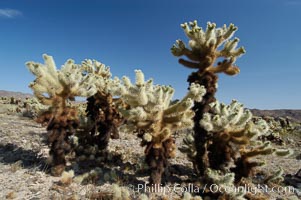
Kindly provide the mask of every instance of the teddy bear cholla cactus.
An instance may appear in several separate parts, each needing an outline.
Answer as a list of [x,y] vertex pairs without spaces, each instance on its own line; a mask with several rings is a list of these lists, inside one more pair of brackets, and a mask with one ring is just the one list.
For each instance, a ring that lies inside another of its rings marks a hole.
[[95,77],[90,74],[83,74],[80,65],[75,64],[72,59],[67,60],[67,62],[62,66],[60,70],[57,70],[52,56],[44,54],[43,56],[45,63],[44,65],[40,63],[31,62],[27,62],[26,64],[28,68],[37,78],[29,85],[33,90],[34,94],[38,99],[41,102],[45,105],[49,105],[54,106],[57,108],[66,107],[68,100],[74,100],[75,97],[78,96],[84,97],[93,95],[96,91],[96,87],[92,84],[95,80]]
[[[211,186],[212,185],[216,186],[215,188],[211,188],[212,191],[203,191],[206,193],[213,199],[242,200],[246,200],[245,196],[246,192],[246,188],[242,187],[240,188],[235,186],[235,174],[233,173],[221,173],[221,171],[208,168],[205,172],[205,177]],[[216,190],[212,193],[214,194],[209,194],[214,190]],[[217,190],[216,189],[220,189],[218,190]]]
[[149,166],[151,171],[150,180],[150,184],[160,184],[162,175],[168,163],[167,159],[175,156],[175,142],[172,136],[173,131],[181,129],[188,128],[193,126],[192,118],[195,114],[190,109],[193,105],[193,100],[197,101],[201,101],[205,91],[204,87],[196,84],[192,84],[188,93],[182,100],[171,106],[170,103],[174,93],[174,89],[169,86],[153,85],[152,79],[145,81],[143,72],[136,69],[136,83],[133,85],[128,77],[123,77],[124,87],[124,91],[121,96],[125,103],[130,106],[130,109],[121,109],[121,112],[127,121],[127,127],[130,129],[139,131],[139,135],[143,140],[141,145],[146,146],[145,152],[146,156],[146,162]]
[[30,86],[38,100],[43,104],[50,106],[49,112],[45,113],[44,117],[49,118],[50,120],[47,127],[48,135],[48,140],[51,145],[50,153],[52,160],[52,171],[53,175],[60,175],[64,170],[66,162],[65,156],[71,149],[68,137],[74,133],[79,124],[79,122],[76,109],[69,105],[69,100],[74,100],[75,96],[88,97],[96,93],[96,88],[93,83],[95,79],[91,74],[83,74],[80,66],[75,64],[73,60],[69,59],[58,71],[52,57],[45,54],[43,56],[45,64],[30,62],[26,63],[28,69],[37,77],[30,85]]
[[[23,116],[35,119],[42,113],[50,107],[42,104],[34,97],[31,98],[26,98],[21,109],[22,110],[22,114]],[[38,120],[37,120],[38,122],[40,121]]]
[[[189,68],[196,69],[198,70],[192,73],[188,78],[189,84],[196,83],[204,86],[207,92],[201,102],[195,102],[193,109],[195,112],[194,123],[195,121],[194,130],[194,138],[197,155],[194,157],[194,161],[197,172],[202,174],[209,165],[207,155],[205,154],[207,150],[205,144],[208,138],[208,132],[204,128],[200,126],[199,122],[202,118],[204,113],[209,112],[211,108],[209,104],[215,101],[215,94],[217,90],[217,81],[218,79],[217,74],[222,72],[228,75],[234,75],[239,73],[239,68],[233,64],[238,57],[245,53],[244,47],[236,48],[239,41],[238,37],[231,40],[229,40],[237,30],[237,27],[231,24],[227,27],[225,24],[222,28],[216,28],[216,24],[208,22],[207,25],[207,29],[205,30],[198,26],[197,21],[194,21],[189,23],[185,23],[181,25],[189,39],[189,47],[186,46],[183,41],[177,40],[171,49],[172,54],[178,57],[185,56],[189,59],[187,60],[180,58],[179,63]],[[216,61],[220,59],[224,59],[220,62]]]
[[[259,119],[254,123],[252,119],[252,114],[249,110],[244,109],[243,105],[235,100],[234,100],[228,105],[217,102],[211,103],[212,110],[214,114],[210,113],[205,113],[202,120],[199,122],[202,127],[209,132],[210,140],[206,143],[207,149],[208,160],[211,169],[227,172],[231,171],[235,173],[236,182],[238,181],[243,177],[247,177],[251,175],[255,167],[262,165],[262,163],[251,159],[260,155],[266,155],[274,153],[277,155],[282,156],[289,155],[291,152],[287,149],[283,150],[277,149],[271,146],[270,142],[262,142],[257,138],[260,136],[268,133],[269,128],[265,120]],[[185,141],[186,145],[181,149],[190,154],[189,157],[193,157],[197,154],[191,150],[194,145],[194,142],[190,135]],[[191,148],[188,152],[188,147]]]
[[[116,77],[112,79],[110,68],[99,62],[94,60],[84,60],[81,66],[84,74],[90,74],[95,77],[93,83],[98,91],[94,95],[87,98],[87,105],[86,112],[88,117],[91,122],[92,126],[90,127],[86,127],[86,129],[82,135],[80,135],[81,144],[87,147],[81,148],[82,149],[90,149],[86,145],[96,147],[100,152],[107,149],[108,144],[110,137],[115,138],[119,138],[118,127],[122,122],[123,120],[116,107],[115,103],[113,99],[114,96],[120,96],[121,92],[120,80]],[[88,154],[94,154],[95,151],[88,152]]]

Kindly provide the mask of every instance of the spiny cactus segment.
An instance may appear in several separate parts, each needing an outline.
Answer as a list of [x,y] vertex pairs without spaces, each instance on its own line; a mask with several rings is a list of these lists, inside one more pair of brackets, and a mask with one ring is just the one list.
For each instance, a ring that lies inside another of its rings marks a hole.
[[133,85],[128,77],[123,77],[125,91],[121,96],[123,100],[130,108],[121,110],[121,112],[127,121],[127,126],[133,130],[137,129],[142,140],[142,146],[146,145],[146,161],[150,167],[151,173],[150,182],[153,184],[161,184],[161,177],[167,164],[168,164],[167,159],[175,156],[175,142],[172,136],[174,131],[186,128],[191,128],[193,124],[192,118],[194,114],[190,109],[193,105],[193,100],[201,101],[205,91],[204,87],[197,84],[192,84],[188,93],[182,100],[173,105],[170,105],[171,100],[175,90],[169,86],[153,85],[152,79],[145,81],[143,72],[139,70],[136,70],[136,81]]
[[[198,69],[200,73],[208,72],[217,73],[223,72],[229,75],[234,75],[240,72],[238,67],[233,65],[237,58],[246,52],[243,47],[236,49],[236,48],[240,39],[236,38],[232,40],[229,39],[234,35],[238,28],[231,23],[228,27],[225,25],[221,28],[217,28],[215,23],[208,22],[207,27],[205,31],[200,27],[198,25],[196,19],[195,21],[188,23],[181,24],[181,26],[184,30],[185,33],[190,40],[188,44],[190,48],[187,48],[185,44],[182,40],[177,40],[171,49],[172,54],[178,57],[182,56],[186,56],[190,61],[182,59],[178,59],[180,63],[189,68]],[[221,57],[226,58],[221,62],[214,66],[216,60]],[[222,44],[224,48],[219,49]]]
[[[199,122],[202,127],[209,132],[210,137],[206,143],[207,149],[206,155],[208,155],[208,164],[212,169],[219,170],[226,172],[230,171],[235,172],[236,180],[237,182],[243,177],[249,177],[256,166],[260,166],[265,163],[258,162],[251,158],[258,156],[271,154],[273,153],[278,156],[286,156],[291,154],[290,149],[277,149],[271,146],[271,142],[262,142],[257,137],[267,134],[269,129],[267,124],[264,120],[260,119],[253,123],[252,114],[249,110],[244,109],[243,105],[235,100],[234,100],[228,105],[217,102],[211,103],[212,113],[205,113],[202,120]],[[184,146],[180,149],[189,155],[191,159],[196,156],[196,152],[194,142],[194,138],[189,134],[184,140]]]

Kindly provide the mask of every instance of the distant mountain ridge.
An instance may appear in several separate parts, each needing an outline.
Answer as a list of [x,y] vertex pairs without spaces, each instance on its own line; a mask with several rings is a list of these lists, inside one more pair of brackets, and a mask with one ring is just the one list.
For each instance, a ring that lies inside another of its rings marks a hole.
[[0,97],[8,97],[23,98],[21,99],[28,97],[33,97],[33,95],[28,93],[17,92],[2,90],[0,90]]
[[290,109],[282,109],[268,110],[250,109],[253,115],[258,116],[268,116],[276,118],[279,117],[288,117],[292,120],[297,122],[301,122],[301,110],[297,109],[296,110]]
[[[275,118],[278,117],[288,117],[292,119],[294,121],[301,122],[301,110],[297,109],[296,110],[292,109],[284,109],[268,110],[250,109],[253,114],[253,115],[260,116],[270,116]],[[28,93],[16,92],[10,91],[0,90],[0,97],[4,97],[4,96],[8,97],[23,98],[29,97],[33,97],[33,95]]]

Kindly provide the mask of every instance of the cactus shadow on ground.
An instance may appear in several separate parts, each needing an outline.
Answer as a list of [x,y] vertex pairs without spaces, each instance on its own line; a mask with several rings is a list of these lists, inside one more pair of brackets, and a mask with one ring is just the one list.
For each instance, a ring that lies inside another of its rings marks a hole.
[[36,170],[44,171],[44,172],[48,171],[49,167],[47,163],[46,164],[46,159],[45,157],[41,157],[37,151],[23,149],[23,148],[11,143],[7,143],[9,144],[0,144],[0,162],[4,164],[13,164],[17,162],[24,168],[32,169],[33,168]]

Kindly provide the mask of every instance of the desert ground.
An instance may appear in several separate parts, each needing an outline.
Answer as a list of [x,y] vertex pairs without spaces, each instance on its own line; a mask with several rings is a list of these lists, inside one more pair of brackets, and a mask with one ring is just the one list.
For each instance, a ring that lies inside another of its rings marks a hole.
[[[171,164],[168,170],[167,183],[165,188],[174,188],[170,191],[159,191],[156,193],[147,190],[144,184],[148,182],[148,177],[147,168],[144,162],[144,150],[140,145],[140,140],[134,133],[127,133],[121,130],[119,139],[110,140],[108,158],[102,162],[100,166],[91,166],[89,162],[79,164],[73,161],[71,155],[65,171],[74,170],[74,177],[66,180],[61,177],[55,177],[50,174],[49,166],[47,161],[49,148],[46,141],[46,128],[39,124],[16,109],[17,105],[5,104],[1,103],[0,109],[0,199],[24,199],[28,200],[47,199],[113,199],[113,184],[115,183],[128,189],[132,199],[140,199],[139,194],[144,193],[151,199],[181,199],[184,192],[183,188],[187,188],[192,184],[198,184],[198,177],[194,174],[192,165],[185,155],[178,151],[176,158],[170,160]],[[283,131],[279,136],[283,142],[282,144],[273,143],[280,148],[290,148],[294,150],[294,154],[287,158],[281,158],[274,156],[269,156],[265,158],[267,165],[258,169],[258,174],[252,178],[257,180],[272,173],[280,167],[284,169],[283,177],[286,177],[283,182],[278,184],[282,187],[290,186],[294,188],[293,192],[265,192],[266,199],[301,199],[301,182],[291,181],[291,180],[301,167],[301,123],[297,119],[293,119],[294,127],[288,131]],[[178,132],[175,135],[177,147],[181,146],[183,137],[190,130]]]

